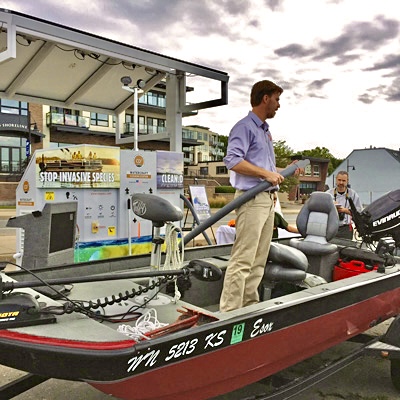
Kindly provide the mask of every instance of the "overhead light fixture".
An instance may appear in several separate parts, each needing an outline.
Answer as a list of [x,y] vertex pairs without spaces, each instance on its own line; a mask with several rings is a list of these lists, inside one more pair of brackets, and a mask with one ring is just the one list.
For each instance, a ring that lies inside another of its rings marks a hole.
[[144,80],[140,79],[137,81],[137,86],[139,89],[143,89],[146,84],[146,82]]
[[130,76],[122,76],[120,80],[123,85],[125,86],[129,86],[132,82],[132,80]]
[[120,80],[123,84],[122,89],[132,92],[135,92],[135,90],[142,92],[144,92],[141,90],[145,87],[146,83],[143,79],[139,79],[136,84],[136,86],[131,86],[132,82],[132,78],[129,76],[122,76]]
[[122,61],[122,65],[125,66],[123,67],[129,70],[134,70],[136,68],[136,64],[130,63],[131,62]]

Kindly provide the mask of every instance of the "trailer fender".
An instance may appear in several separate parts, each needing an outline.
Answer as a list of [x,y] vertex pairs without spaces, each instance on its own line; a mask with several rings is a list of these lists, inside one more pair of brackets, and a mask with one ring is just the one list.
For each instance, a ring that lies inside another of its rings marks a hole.
[[397,315],[390,325],[381,341],[388,344],[395,346],[400,347],[400,315]]

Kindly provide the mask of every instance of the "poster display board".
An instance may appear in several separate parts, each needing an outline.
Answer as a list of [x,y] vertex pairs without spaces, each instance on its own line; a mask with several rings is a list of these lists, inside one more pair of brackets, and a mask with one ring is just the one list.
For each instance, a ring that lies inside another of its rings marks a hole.
[[190,194],[191,202],[200,222],[202,222],[211,216],[211,211],[206,192],[206,189],[204,185],[197,185],[193,186],[189,186],[189,190]]
[[36,172],[36,186],[39,188],[51,188],[55,189],[60,188],[119,188],[120,184],[120,153],[118,148],[86,145],[80,145],[76,146],[66,147],[48,150],[39,150],[35,152]]

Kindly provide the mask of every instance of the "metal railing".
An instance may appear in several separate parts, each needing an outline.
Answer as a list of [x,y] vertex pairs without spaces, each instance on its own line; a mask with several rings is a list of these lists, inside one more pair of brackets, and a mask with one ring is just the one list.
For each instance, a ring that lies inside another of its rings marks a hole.
[[89,129],[90,125],[90,118],[78,115],[73,115],[61,113],[50,112],[46,114],[46,122],[47,126],[55,125],[59,125],[72,126]]

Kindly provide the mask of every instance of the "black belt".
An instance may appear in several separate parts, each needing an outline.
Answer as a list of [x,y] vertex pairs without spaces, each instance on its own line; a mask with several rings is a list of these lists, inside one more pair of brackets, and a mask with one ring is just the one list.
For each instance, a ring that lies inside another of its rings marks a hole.
[[[278,191],[278,189],[273,189],[265,191],[266,192],[272,194]],[[236,189],[235,190],[243,191],[241,192],[245,192],[248,190]]]

